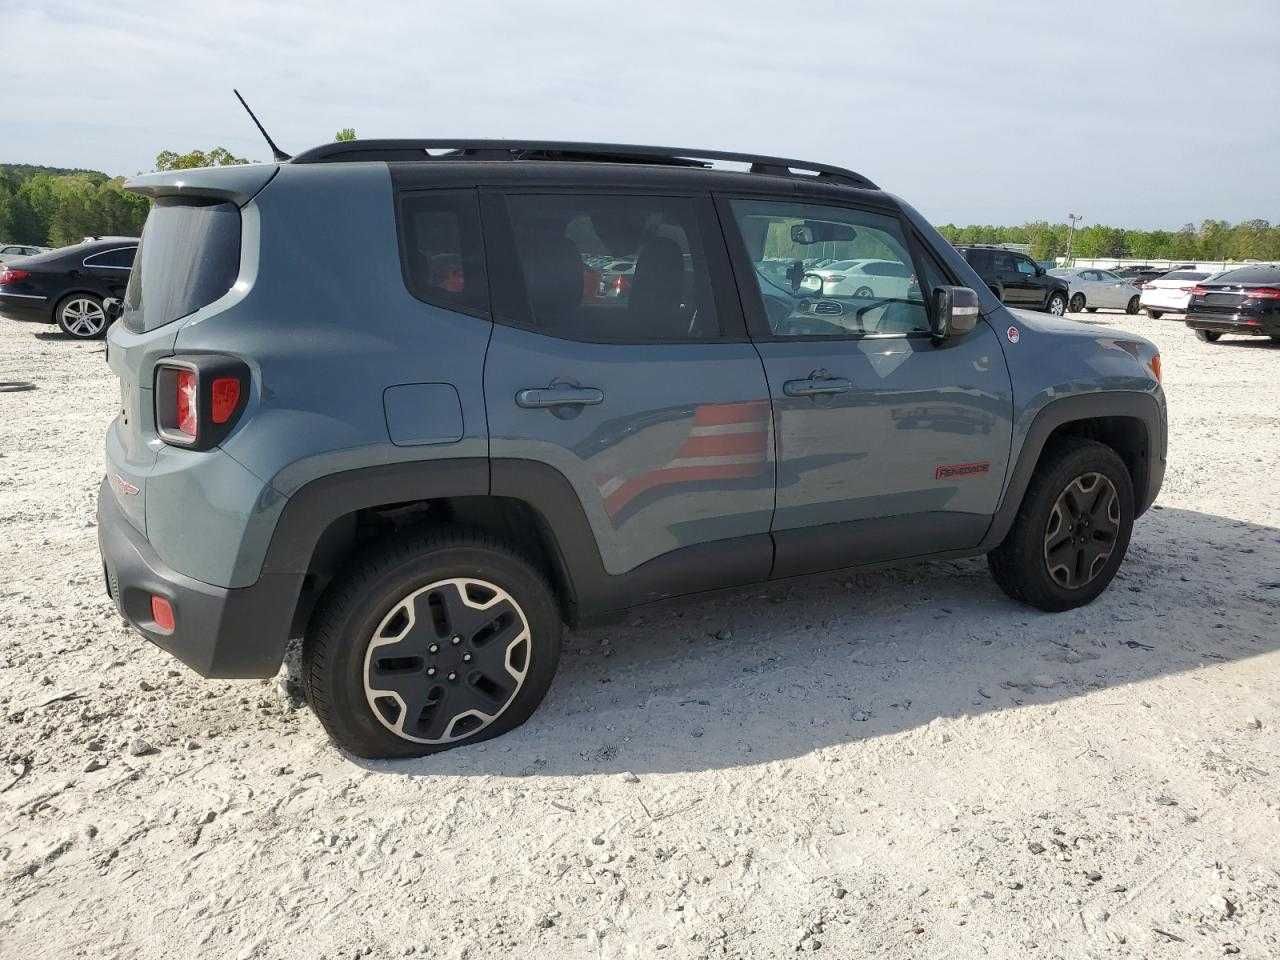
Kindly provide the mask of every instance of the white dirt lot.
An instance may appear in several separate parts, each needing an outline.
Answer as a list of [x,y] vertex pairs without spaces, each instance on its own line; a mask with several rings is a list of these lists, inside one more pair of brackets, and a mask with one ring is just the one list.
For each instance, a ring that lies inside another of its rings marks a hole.
[[340,754],[279,682],[205,682],[123,628],[104,592],[93,518],[103,432],[118,399],[99,344],[68,343],[51,328],[0,320],[0,381],[35,386],[0,391],[0,957],[454,958],[779,957],[801,950],[848,958],[1278,958],[1280,942],[1280,346],[1240,341],[1202,345],[1178,322],[1098,313],[1087,319],[1144,335],[1161,345],[1171,416],[1170,466],[1157,507],[1140,521],[1118,581],[1088,609],[1047,616],[1000,595],[981,560],[912,564],[893,571],[837,575],[645,609],[621,624],[572,633],[549,699],[526,726],[504,738],[417,762],[365,763]]

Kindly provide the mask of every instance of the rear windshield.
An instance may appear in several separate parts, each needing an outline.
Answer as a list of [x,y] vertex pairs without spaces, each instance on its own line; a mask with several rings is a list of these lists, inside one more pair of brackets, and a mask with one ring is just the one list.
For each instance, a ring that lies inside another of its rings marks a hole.
[[241,224],[239,208],[233,203],[198,203],[167,198],[157,201],[147,219],[126,292],[121,323],[132,332],[145,332],[177,320],[216,300],[230,289],[239,272]]
[[1280,268],[1266,265],[1260,265],[1235,269],[1219,274],[1212,279],[1215,284],[1224,284],[1237,285],[1258,283],[1273,284],[1280,282]]
[[1184,271],[1174,271],[1164,275],[1159,279],[1170,280],[1199,280],[1206,279],[1210,274],[1206,272]]

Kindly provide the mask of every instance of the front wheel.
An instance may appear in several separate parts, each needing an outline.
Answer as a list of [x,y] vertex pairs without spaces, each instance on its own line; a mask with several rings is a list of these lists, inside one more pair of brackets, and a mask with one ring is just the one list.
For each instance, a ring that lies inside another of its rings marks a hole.
[[1126,313],[1129,315],[1136,315],[1139,311],[1139,296],[1132,296],[1129,300],[1126,306]]
[[1079,313],[1084,311],[1086,300],[1084,295],[1080,293],[1076,293],[1071,297],[1069,308],[1071,313]]
[[1198,329],[1194,331],[1197,339],[1206,343],[1214,343],[1218,341],[1222,335],[1220,332]]
[[1066,310],[1067,299],[1063,293],[1059,292],[1053,294],[1049,300],[1046,308],[1049,313],[1055,316],[1063,316]]
[[1008,596],[1047,611],[1062,611],[1090,603],[1109,585],[1125,556],[1135,515],[1134,491],[1127,467],[1113,449],[1095,441],[1068,436],[1046,449],[1027,489],[1014,522],[1003,542],[987,556],[994,580]]
[[67,335],[75,339],[86,340],[96,339],[103,335],[108,325],[106,314],[101,300],[93,295],[85,294],[72,294],[59,303],[55,310],[55,319],[60,329]]
[[1163,312],[1158,310],[1154,310],[1148,309],[1147,312],[1148,316],[1152,319],[1158,320],[1163,316]]
[[514,729],[530,717],[549,689],[559,658],[561,618],[548,582],[532,564],[499,542],[479,532],[449,530],[408,536],[381,546],[353,564],[326,593],[311,621],[303,647],[303,678],[308,701],[331,738],[354,755],[377,758],[420,756],[493,737]]

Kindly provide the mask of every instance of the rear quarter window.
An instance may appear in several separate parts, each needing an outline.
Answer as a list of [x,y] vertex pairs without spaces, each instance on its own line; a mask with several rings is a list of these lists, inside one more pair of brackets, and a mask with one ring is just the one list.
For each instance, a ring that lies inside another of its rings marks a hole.
[[152,330],[188,315],[219,298],[230,289],[239,273],[241,234],[240,209],[233,203],[199,203],[163,198],[156,202],[145,224],[140,245],[134,258],[121,320],[126,329],[137,333]]
[[488,317],[488,290],[484,264],[484,252],[477,194],[471,190],[430,190],[403,194],[399,202],[398,219],[403,273],[407,287],[417,299],[441,307],[477,316]]

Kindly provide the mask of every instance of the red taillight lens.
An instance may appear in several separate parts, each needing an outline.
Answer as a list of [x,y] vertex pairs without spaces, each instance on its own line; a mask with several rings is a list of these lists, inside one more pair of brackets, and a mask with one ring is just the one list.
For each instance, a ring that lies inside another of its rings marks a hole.
[[1162,362],[1160,354],[1156,353],[1149,362],[1149,367],[1154,377],[1158,383],[1162,381]]
[[240,397],[240,384],[238,379],[231,377],[220,377],[213,380],[211,386],[211,404],[210,419],[215,424],[224,424],[229,420],[235,411]]
[[1248,289],[1244,291],[1245,296],[1252,299],[1275,300],[1280,300],[1280,288],[1256,288]]
[[1190,289],[1190,294],[1194,296],[1204,296],[1210,292],[1209,288],[1200,285],[1196,285]]
[[181,433],[194,439],[198,432],[198,398],[197,394],[198,378],[194,371],[182,369],[175,372],[175,392],[176,429]]
[[176,623],[174,612],[169,600],[158,595],[151,595],[151,607],[152,619],[159,630],[166,633],[172,633]]
[[15,284],[28,278],[30,275],[29,271],[22,270],[14,268],[11,268],[0,271],[0,285]]

